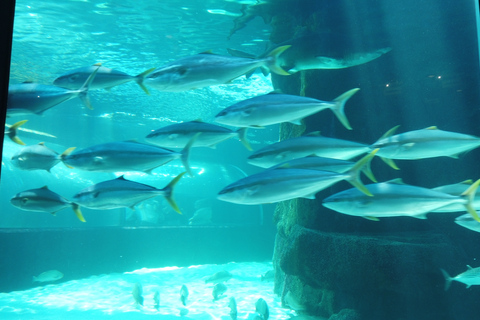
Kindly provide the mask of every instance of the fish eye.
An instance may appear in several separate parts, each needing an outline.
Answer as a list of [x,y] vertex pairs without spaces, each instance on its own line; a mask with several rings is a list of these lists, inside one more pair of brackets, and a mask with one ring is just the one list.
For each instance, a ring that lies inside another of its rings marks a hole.
[[180,75],[185,75],[187,72],[188,71],[187,68],[181,67],[180,66],[177,70],[177,73]]
[[75,74],[71,76],[70,75],[69,80],[71,82],[73,82],[79,78],[79,74]]
[[28,198],[22,198],[21,201],[22,204],[27,204],[28,202]]

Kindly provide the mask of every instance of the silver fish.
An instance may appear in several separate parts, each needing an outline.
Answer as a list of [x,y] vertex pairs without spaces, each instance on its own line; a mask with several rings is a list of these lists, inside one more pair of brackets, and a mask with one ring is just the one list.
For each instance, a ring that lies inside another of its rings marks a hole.
[[225,270],[223,270],[218,272],[208,277],[205,281],[205,283],[211,283],[215,284],[225,282],[232,278],[233,276],[231,273]]
[[226,108],[216,115],[215,121],[222,124],[239,127],[262,127],[285,122],[289,122],[297,125],[301,125],[301,120],[306,117],[326,109],[331,109],[341,123],[348,129],[352,129],[344,112],[344,106],[347,100],[355,94],[360,89],[356,88],[344,93],[332,101],[323,101],[311,98],[273,92],[269,94],[255,97],[247,99]]
[[327,171],[300,169],[280,168],[267,170],[247,177],[231,184],[220,191],[217,197],[220,200],[239,204],[252,205],[278,202],[301,197],[304,198],[313,199],[318,192],[342,180],[346,180],[367,195],[372,195],[365,187],[361,181],[359,175],[361,168],[367,165],[375,155],[375,151],[361,159],[346,173],[338,173]]
[[373,220],[377,220],[381,217],[386,217],[407,216],[422,219],[426,219],[426,214],[436,209],[449,205],[458,203],[463,205],[468,212],[479,222],[480,219],[472,206],[473,198],[480,182],[480,179],[473,184],[460,196],[455,196],[425,188],[405,184],[399,179],[381,183],[367,185],[366,187],[374,197],[369,197],[355,189],[346,190],[333,195],[323,200],[323,205],[328,208],[344,214],[362,217]]
[[64,277],[63,273],[57,270],[48,270],[50,271],[46,271],[37,276],[33,276],[33,282],[51,282],[56,281]]
[[476,148],[480,146],[480,138],[474,136],[458,133],[440,130],[434,126],[423,129],[406,132],[401,134],[393,135],[399,126],[396,126],[383,135],[383,136],[369,147],[373,149],[379,148],[378,156],[393,168],[398,169],[392,159],[412,160],[439,157],[443,156],[456,158],[459,154]]
[[267,146],[256,151],[248,157],[248,163],[260,167],[267,168],[285,161],[313,155],[330,158],[348,160],[354,157],[369,151],[369,147],[364,144],[333,138],[325,137],[321,136],[319,132],[313,132],[309,134],[299,137],[284,140]]
[[276,64],[276,60],[279,55],[290,47],[288,46],[276,48],[267,57],[259,59],[254,59],[234,57],[213,54],[208,52],[182,58],[160,67],[155,70],[145,78],[144,83],[149,85],[157,90],[174,92],[190,90],[215,85],[225,84],[243,75],[251,73],[257,68],[265,66],[269,68],[275,73],[283,75],[289,75]]
[[[457,196],[460,196],[468,187],[472,185],[473,181],[471,180],[466,180],[459,183],[441,186],[431,189],[433,190],[446,193]],[[458,212],[465,211],[465,207],[460,204],[452,204],[435,210],[432,212]],[[475,210],[480,210],[480,190],[477,189],[472,205]]]
[[227,290],[227,286],[223,283],[218,283],[213,287],[212,294],[214,300],[218,300],[222,298],[224,294]]
[[261,281],[271,281],[273,280],[275,275],[275,271],[272,269],[270,270],[269,270],[263,274],[261,276]]
[[77,203],[72,202],[52,191],[46,186],[41,188],[25,190],[16,194],[10,201],[12,205],[20,209],[28,211],[49,212],[54,215],[59,211],[66,208],[71,207],[79,220],[85,223],[85,220]]
[[132,295],[134,299],[135,303],[135,304],[144,306],[143,305],[144,301],[143,294],[143,288],[141,283],[139,281],[132,286]]
[[11,161],[14,166],[22,170],[45,170],[49,172],[51,168],[61,162],[61,158],[59,154],[55,151],[45,146],[43,142],[38,144],[25,147],[20,150],[12,156]]
[[[466,228],[476,232],[480,232],[480,223],[473,218],[469,212],[458,217],[456,217],[454,222],[459,225]],[[477,210],[477,214],[479,213]]]
[[79,89],[93,71],[97,70],[97,74],[89,87],[90,90],[99,89],[108,89],[134,80],[147,94],[149,94],[148,89],[143,84],[144,78],[156,69],[152,68],[145,71],[136,76],[132,76],[120,71],[102,66],[99,63],[91,66],[83,67],[68,71],[54,80],[53,84],[57,86],[69,89]]
[[132,141],[112,142],[96,145],[69,153],[76,148],[71,148],[62,154],[61,159],[65,165],[87,171],[111,172],[136,171],[149,173],[156,168],[176,159],[181,159],[186,170],[190,173],[190,169],[188,161],[190,148],[194,140],[191,140],[180,153],[178,152],[152,145]]
[[155,291],[153,299],[154,301],[154,308],[157,310],[159,310],[160,306],[160,293],[157,289],[157,291]]
[[461,273],[454,277],[450,277],[450,276],[445,270],[441,269],[441,271],[445,278],[445,291],[449,289],[450,286],[452,281],[455,281],[460,282],[466,284],[466,288],[468,288],[473,285],[480,285],[480,267],[474,268],[470,267],[472,266],[467,265],[468,270],[462,273]]
[[189,294],[189,293],[188,289],[186,285],[182,285],[180,292],[180,299],[183,305],[186,306]]
[[101,210],[129,207],[133,209],[135,205],[147,199],[158,196],[163,196],[177,213],[181,213],[172,196],[173,189],[185,172],[183,172],[171,181],[167,186],[162,189],[158,189],[154,187],[136,182],[127,180],[122,176],[116,179],[106,181],[95,184],[84,189],[79,192],[73,197],[76,203],[84,207]]
[[53,107],[78,96],[89,109],[93,109],[89,100],[89,96],[87,95],[90,84],[93,81],[98,70],[98,68],[92,72],[81,88],[74,90],[67,89],[55,86],[32,83],[25,83],[10,85],[8,91],[7,112],[7,116],[26,115],[34,114],[41,115],[47,110]]
[[198,147],[215,147],[218,143],[237,136],[244,145],[251,151],[251,147],[246,137],[246,129],[243,128],[236,131],[216,125],[203,122],[204,121],[196,120],[195,121],[191,121],[174,124],[163,127],[152,132],[145,137],[147,141],[153,144],[169,148],[183,148],[195,135],[199,134],[193,146]]
[[269,316],[269,310],[268,306],[266,302],[263,298],[259,298],[256,302],[255,305],[256,313],[257,313],[261,316],[262,320],[268,320]]
[[29,120],[21,120],[23,121],[19,121],[10,126],[6,124],[7,130],[5,131],[5,135],[9,137],[12,141],[20,145],[25,145],[25,143],[17,136],[17,132],[20,126],[21,126],[27,122]]

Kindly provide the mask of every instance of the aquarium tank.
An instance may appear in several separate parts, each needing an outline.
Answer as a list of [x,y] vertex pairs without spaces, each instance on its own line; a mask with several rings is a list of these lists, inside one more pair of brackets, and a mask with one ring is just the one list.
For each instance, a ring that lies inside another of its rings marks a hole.
[[479,45],[480,23],[478,1],[390,0],[187,0],[145,1],[122,0],[4,0],[0,6],[2,37],[0,99],[4,127],[0,188],[0,319],[95,319],[288,320],[461,320],[478,318],[480,293],[480,66]]

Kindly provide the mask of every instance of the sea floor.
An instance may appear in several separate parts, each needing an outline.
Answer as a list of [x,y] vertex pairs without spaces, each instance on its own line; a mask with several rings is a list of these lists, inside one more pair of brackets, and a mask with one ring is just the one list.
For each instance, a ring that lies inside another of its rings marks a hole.
[[[232,263],[220,265],[202,265],[186,267],[170,267],[150,269],[145,268],[130,272],[92,276],[88,278],[50,284],[44,284],[28,290],[0,294],[0,319],[7,319],[126,319],[140,319],[147,318],[172,319],[231,320],[229,302],[231,297],[235,297],[238,313],[238,319],[252,319],[256,316],[255,303],[259,298],[263,298],[269,307],[270,319],[276,320],[287,319],[296,314],[291,310],[282,308],[280,300],[273,292],[273,279],[262,281],[261,275],[272,269],[271,262],[259,263]],[[227,290],[220,299],[214,301],[212,293],[214,284],[206,284],[205,279],[221,270],[227,270],[234,276],[226,282]],[[132,288],[138,282],[142,285],[144,302],[142,306],[135,302],[132,293]],[[187,286],[189,294],[185,307],[180,300],[180,290],[183,284]],[[160,306],[156,309],[153,296],[157,290],[160,294]]]

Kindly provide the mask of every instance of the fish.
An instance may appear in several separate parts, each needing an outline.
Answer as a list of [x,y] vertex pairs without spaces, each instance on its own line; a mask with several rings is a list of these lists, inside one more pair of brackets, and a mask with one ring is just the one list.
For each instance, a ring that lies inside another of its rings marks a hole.
[[67,72],[61,75],[54,80],[53,85],[69,89],[79,89],[93,71],[97,70],[95,78],[91,83],[89,87],[90,90],[103,89],[110,89],[114,87],[131,81],[135,81],[145,93],[149,94],[148,90],[143,83],[145,77],[156,69],[154,68],[149,69],[141,73],[136,76],[132,76],[120,71],[102,66],[99,64],[95,64],[90,66],[78,68]]
[[230,309],[230,313],[229,313],[232,320],[236,320],[237,318],[238,313],[237,310],[237,306],[236,301],[234,297],[230,297],[229,303],[228,306]]
[[[351,40],[339,34],[328,32],[309,32],[301,31],[294,37],[271,47],[290,45],[290,49],[281,54],[278,59],[278,64],[289,73],[292,74],[305,70],[328,69],[340,69],[352,67],[367,63],[374,60],[391,51],[391,47],[371,48],[360,50],[356,48],[349,47]],[[233,49],[226,49],[232,56],[246,57],[254,57],[254,55]],[[337,44],[335,47],[331,44]]]
[[184,284],[183,284],[180,291],[180,300],[184,306],[186,306],[188,297],[189,296],[189,292],[187,286]]
[[35,145],[28,146],[21,149],[12,156],[11,161],[14,166],[22,170],[45,170],[50,172],[51,168],[55,166],[61,162],[61,155],[55,151],[45,146],[46,145],[42,142]]
[[157,291],[155,291],[153,299],[154,301],[154,308],[157,310],[159,310],[160,306],[160,293],[157,289]]
[[263,274],[261,276],[261,281],[269,281],[273,280],[275,275],[275,271],[272,269],[270,270],[269,270]]
[[66,208],[71,207],[77,217],[80,221],[85,222],[85,220],[81,212],[79,205],[75,202],[70,201],[49,189],[47,185],[43,187],[39,188],[26,190],[18,193],[13,197],[12,197],[10,201],[12,205],[22,210],[41,212],[48,212],[54,215],[59,211]]
[[399,169],[396,165],[393,160],[397,159],[406,160],[413,160],[439,157],[446,156],[444,157],[458,158],[459,154],[472,150],[480,146],[480,138],[470,135],[440,130],[435,126],[428,127],[423,129],[410,131],[401,134],[393,135],[399,126],[396,126],[385,133],[383,136],[369,147],[373,149],[379,148],[378,156],[394,169]]
[[326,109],[330,109],[346,129],[352,130],[344,111],[345,104],[360,88],[354,88],[344,93],[336,98],[332,101],[324,101],[312,98],[274,92],[244,100],[226,108],[215,116],[215,121],[221,124],[238,127],[261,128],[265,126],[287,122],[297,125],[301,125],[301,120],[306,117],[314,114]]
[[267,304],[263,298],[259,298],[256,302],[255,304],[256,314],[257,312],[260,316],[262,320],[268,320],[269,316],[269,309]]
[[[433,188],[432,190],[447,193],[452,195],[459,196],[465,191],[465,189],[472,185],[473,181],[471,180],[466,180],[459,183],[446,185]],[[460,212],[465,211],[465,207],[460,204],[450,204],[452,205],[445,206],[435,210],[432,212]],[[480,190],[477,189],[472,205],[475,210],[480,210]]]
[[[454,222],[459,225],[466,228],[476,232],[480,232],[480,223],[474,219],[470,213],[466,213],[458,217],[456,217]],[[477,210],[477,214],[479,213]]]
[[61,161],[69,167],[75,168],[87,171],[108,172],[138,171],[151,174],[153,170],[175,159],[181,159],[186,171],[192,176],[188,159],[191,146],[195,140],[192,138],[182,151],[178,152],[153,145],[132,141],[110,142],[96,145],[79,150],[72,151],[76,148],[70,148],[62,154]]
[[61,272],[57,270],[48,270],[50,271],[46,271],[37,276],[33,276],[33,282],[51,282],[56,281],[62,278],[63,278],[64,274]]
[[144,301],[143,292],[143,288],[141,283],[140,282],[136,282],[132,287],[132,295],[134,299],[136,305],[140,305],[143,306]]
[[290,75],[285,71],[276,65],[276,58],[283,52],[289,48],[289,46],[277,47],[264,58],[254,59],[226,56],[214,54],[210,52],[206,52],[182,58],[164,65],[158,68],[151,73],[144,79],[144,83],[160,91],[177,92],[191,90],[216,85],[226,84],[243,75],[249,75],[257,68],[265,66],[275,73],[282,75]]
[[208,283],[212,283],[215,284],[225,282],[232,278],[233,276],[231,273],[225,270],[223,270],[218,272],[208,277],[205,281],[206,285]]
[[46,85],[42,84],[25,82],[25,83],[10,85],[8,89],[7,112],[7,117],[22,115],[32,115],[30,114],[42,115],[45,111],[62,103],[77,97],[79,97],[87,108],[92,109],[88,94],[89,87],[96,75],[98,68],[93,71],[83,85],[78,89],[72,90],[50,85]]
[[[273,169],[281,167],[288,165],[289,168],[308,169],[312,170],[331,171],[339,173],[343,173],[351,169],[355,165],[354,161],[345,160],[321,157],[313,155],[305,157],[298,158],[282,162],[269,168],[269,169]],[[360,170],[372,181],[377,183],[377,181],[371,170],[370,162]]]
[[193,146],[198,147],[209,147],[214,148],[218,143],[237,136],[245,147],[249,150],[252,150],[251,146],[246,137],[246,128],[241,128],[236,131],[220,126],[204,122],[200,120],[193,121],[183,122],[166,126],[155,130],[146,136],[146,141],[159,146],[170,148],[183,148],[195,135],[199,134]]
[[371,194],[362,183],[360,179],[360,171],[362,167],[367,165],[375,155],[375,150],[361,159],[346,173],[338,173],[329,171],[325,171],[290,168],[278,168],[264,171],[239,180],[227,186],[219,192],[217,198],[220,200],[239,204],[250,205],[273,203],[298,198],[314,199],[316,193],[344,179],[369,197]]
[[221,299],[226,291],[227,291],[227,286],[223,283],[216,283],[213,288],[212,293],[214,299],[213,300],[215,301]]
[[173,188],[186,172],[183,172],[173,179],[167,186],[162,189],[158,189],[154,187],[125,179],[123,175],[115,179],[105,181],[95,184],[83,189],[74,195],[73,199],[81,206],[92,209],[103,210],[128,207],[132,209],[139,203],[147,199],[162,195],[177,213],[182,214],[173,198]]
[[285,302],[290,309],[297,311],[301,311],[306,310],[306,307],[297,300],[291,292],[292,291],[288,291],[285,296]]
[[8,127],[9,128],[5,131],[5,135],[7,135],[10,139],[12,141],[20,145],[26,145],[17,135],[17,131],[19,128],[21,126],[27,122],[29,120],[21,120],[23,121],[19,121]]
[[480,221],[480,218],[472,206],[474,196],[480,182],[480,179],[467,188],[460,196],[456,196],[426,188],[404,184],[401,179],[396,179],[390,181],[367,185],[366,187],[374,197],[369,197],[355,189],[349,189],[335,194],[323,200],[323,205],[328,208],[344,214],[363,217],[372,220],[377,220],[382,217],[389,217],[406,216],[421,219],[427,219],[426,214],[437,209],[452,204],[457,203],[462,204],[469,213],[473,216],[475,220]]
[[445,288],[444,286],[445,291],[449,289],[450,286],[452,281],[455,281],[460,282],[465,284],[467,289],[471,287],[469,286],[476,285],[480,285],[480,267],[474,268],[470,267],[472,266],[467,265],[467,269],[465,272],[461,273],[454,277],[451,277],[445,270],[441,269],[441,271],[445,279]]
[[318,156],[336,159],[348,160],[362,154],[371,151],[368,145],[360,143],[339,139],[321,136],[319,132],[313,132],[306,135],[277,142],[257,150],[248,157],[247,162],[253,165],[260,167],[267,168],[289,160],[313,155]]

